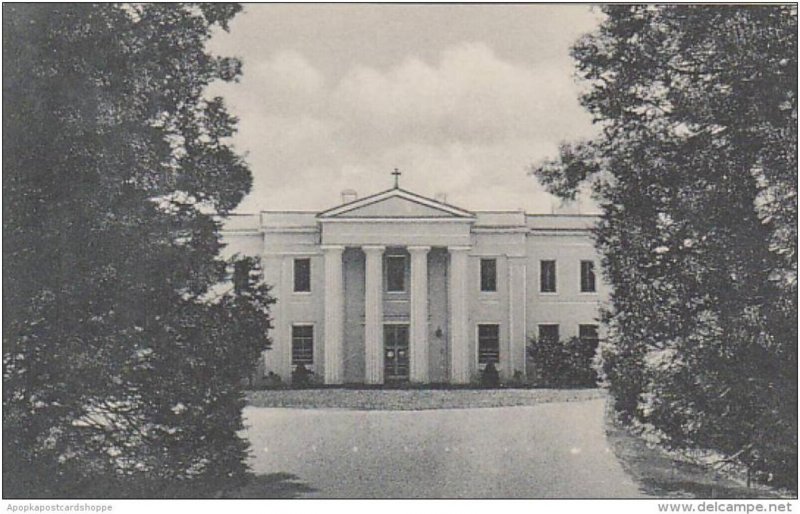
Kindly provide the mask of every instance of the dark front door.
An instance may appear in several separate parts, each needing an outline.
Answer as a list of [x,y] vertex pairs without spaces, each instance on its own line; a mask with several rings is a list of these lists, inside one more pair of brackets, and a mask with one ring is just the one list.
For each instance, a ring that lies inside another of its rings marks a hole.
[[399,381],[404,381],[409,379],[409,336],[408,325],[388,324],[384,326],[384,377],[386,382]]

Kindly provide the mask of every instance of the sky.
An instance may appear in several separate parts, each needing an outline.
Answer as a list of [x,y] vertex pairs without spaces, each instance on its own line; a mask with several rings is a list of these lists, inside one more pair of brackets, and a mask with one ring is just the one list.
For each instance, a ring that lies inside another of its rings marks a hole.
[[[528,172],[531,165],[556,156],[559,142],[591,137],[597,131],[577,99],[586,87],[578,78],[568,49],[584,34],[596,29],[602,15],[587,5],[247,4],[230,25],[230,33],[218,32],[209,43],[211,52],[241,58],[244,74],[237,83],[213,83],[209,93],[224,96],[230,112],[239,118],[239,130],[231,142],[245,157],[253,173],[253,189],[236,210],[241,213],[263,210],[324,210],[340,203],[340,191],[352,188],[361,197],[393,187],[392,169],[401,169],[400,187],[430,197],[446,193],[448,203],[470,210],[525,210],[532,213],[549,213],[557,203]],[[594,210],[585,202],[581,212]]]

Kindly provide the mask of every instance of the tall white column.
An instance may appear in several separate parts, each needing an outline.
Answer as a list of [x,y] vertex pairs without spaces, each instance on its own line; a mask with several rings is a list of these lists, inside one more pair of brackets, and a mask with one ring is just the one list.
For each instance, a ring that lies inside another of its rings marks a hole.
[[408,250],[411,256],[410,277],[411,281],[410,294],[410,378],[411,382],[425,383],[429,381],[428,323],[428,281],[427,258],[430,247],[426,246],[409,246]]
[[324,253],[325,287],[324,286],[325,320],[324,374],[325,384],[341,384],[343,380],[343,334],[344,330],[343,263],[342,259],[344,246],[325,245],[321,247]]
[[362,248],[366,256],[365,267],[365,383],[370,384],[383,384],[383,336],[382,332],[383,318],[383,258],[384,246],[364,246]]
[[467,264],[469,247],[449,247],[450,261],[449,284],[450,321],[449,325],[451,337],[450,342],[451,369],[450,378],[451,383],[460,384],[468,383],[470,379],[469,351],[467,295],[468,291],[467,282]]

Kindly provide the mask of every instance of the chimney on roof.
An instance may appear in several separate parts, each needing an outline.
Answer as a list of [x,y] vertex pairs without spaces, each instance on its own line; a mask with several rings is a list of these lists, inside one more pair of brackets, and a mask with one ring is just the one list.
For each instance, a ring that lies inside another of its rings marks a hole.
[[341,191],[341,203],[346,204],[357,200],[357,192],[352,189],[346,189]]
[[440,192],[439,192],[435,194],[435,200],[440,203],[446,204],[447,202],[447,197],[446,193]]

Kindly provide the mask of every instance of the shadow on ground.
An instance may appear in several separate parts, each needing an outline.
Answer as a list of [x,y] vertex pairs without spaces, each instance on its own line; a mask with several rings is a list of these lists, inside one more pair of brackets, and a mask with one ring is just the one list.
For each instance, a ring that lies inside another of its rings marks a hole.
[[653,496],[663,498],[741,499],[771,499],[785,497],[781,492],[757,485],[749,488],[713,470],[697,464],[678,460],[662,450],[648,446],[646,442],[613,419],[613,415],[608,411],[606,417],[606,434],[609,442],[625,470],[639,484],[642,491]]
[[238,490],[225,496],[229,498],[272,499],[285,499],[298,498],[304,493],[316,492],[316,490],[298,479],[296,475],[289,473],[280,472],[276,473],[253,475],[248,483]]

